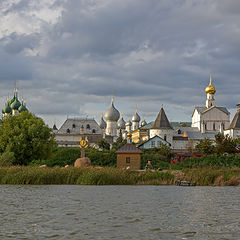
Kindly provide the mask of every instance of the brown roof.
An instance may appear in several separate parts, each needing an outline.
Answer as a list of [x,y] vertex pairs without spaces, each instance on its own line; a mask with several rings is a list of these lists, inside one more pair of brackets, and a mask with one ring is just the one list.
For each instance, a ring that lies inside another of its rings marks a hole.
[[126,144],[116,151],[117,155],[119,153],[136,153],[140,154],[144,153],[140,150],[134,145],[130,143],[128,143]]
[[167,117],[163,108],[162,107],[152,127],[152,129],[173,129]]

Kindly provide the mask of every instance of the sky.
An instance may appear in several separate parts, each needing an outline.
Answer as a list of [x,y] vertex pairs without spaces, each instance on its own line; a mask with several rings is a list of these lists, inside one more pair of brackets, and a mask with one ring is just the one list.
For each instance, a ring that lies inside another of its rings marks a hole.
[[58,128],[68,117],[84,117],[94,118],[98,121],[103,113],[109,108],[113,92],[115,106],[123,115],[125,120],[129,120],[137,109],[142,119],[154,121],[162,105],[170,121],[191,121],[191,115],[195,106],[205,105],[206,95],[204,91],[209,82],[209,75],[212,70],[213,83],[217,90],[215,97],[218,106],[226,106],[231,113],[232,119],[236,110],[236,105],[240,100],[239,88],[240,74],[240,1],[234,0],[102,0],[0,0],[0,106],[3,107],[7,97],[12,96],[15,80],[19,89],[19,97],[25,99],[30,111],[43,118],[50,127],[56,122]]

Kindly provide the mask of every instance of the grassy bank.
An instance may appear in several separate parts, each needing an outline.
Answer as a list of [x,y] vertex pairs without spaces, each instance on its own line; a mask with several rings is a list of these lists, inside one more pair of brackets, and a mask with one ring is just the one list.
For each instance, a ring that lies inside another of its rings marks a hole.
[[29,167],[2,167],[0,170],[0,184],[67,184],[94,185],[131,185],[140,184],[163,185],[167,185],[174,184],[175,179],[173,175],[168,172],[155,172],[147,171],[139,172],[107,167],[101,168],[94,167],[81,169],[72,167],[66,168],[57,167],[51,168]]
[[213,169],[205,168],[164,171],[136,171],[124,170],[116,168],[106,167],[101,168],[95,167],[81,169],[72,167],[66,168],[57,167],[51,168],[29,167],[2,167],[0,170],[0,184],[33,184],[37,185],[46,184],[68,184],[91,185],[174,185],[177,179],[189,181],[195,183],[199,186],[240,186],[240,168],[229,168]]
[[196,169],[185,169],[182,171],[185,180],[195,182],[199,185],[204,186],[240,186],[240,168],[225,168],[215,169],[203,168],[200,168]]

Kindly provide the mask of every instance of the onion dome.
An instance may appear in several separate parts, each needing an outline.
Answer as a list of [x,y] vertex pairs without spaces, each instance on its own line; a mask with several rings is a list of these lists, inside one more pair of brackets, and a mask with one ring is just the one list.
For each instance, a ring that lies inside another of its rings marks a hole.
[[132,124],[130,120],[124,125],[127,126],[132,126]]
[[216,89],[212,84],[212,73],[210,73],[210,82],[208,86],[206,87],[205,92],[208,94],[215,94],[216,93]]
[[16,98],[15,94],[14,92],[14,97],[9,101],[9,105],[10,105],[14,102]]
[[7,102],[3,110],[5,114],[10,114],[12,111],[11,107],[9,106],[9,102]]
[[136,112],[138,111],[136,111],[132,118],[132,121],[135,122],[140,122],[140,118],[141,119],[138,113]]
[[119,111],[114,107],[113,98],[112,101],[110,108],[106,111],[104,116],[107,121],[113,121],[117,122],[118,121],[120,117],[120,115]]
[[23,101],[22,101],[21,105],[18,109],[19,112],[27,111],[27,109]]
[[101,119],[99,123],[99,125],[101,129],[105,129],[107,125],[103,118],[103,114],[101,117]]
[[17,96],[14,101],[11,105],[11,108],[14,110],[18,110],[18,109],[21,105],[20,101],[17,99]]
[[126,123],[123,118],[123,116],[122,116],[118,123],[119,130],[120,129],[125,129],[125,125]]
[[141,127],[145,126],[146,124],[147,126],[147,123],[144,119],[141,123]]

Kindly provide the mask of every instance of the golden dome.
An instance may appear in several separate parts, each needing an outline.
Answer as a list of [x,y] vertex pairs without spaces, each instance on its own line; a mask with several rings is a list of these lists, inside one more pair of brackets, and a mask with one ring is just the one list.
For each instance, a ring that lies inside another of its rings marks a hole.
[[215,94],[216,93],[216,89],[212,84],[212,75],[210,72],[210,82],[208,86],[206,87],[205,92],[208,94]]

